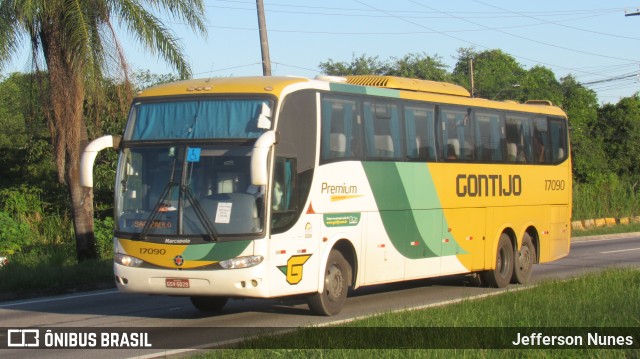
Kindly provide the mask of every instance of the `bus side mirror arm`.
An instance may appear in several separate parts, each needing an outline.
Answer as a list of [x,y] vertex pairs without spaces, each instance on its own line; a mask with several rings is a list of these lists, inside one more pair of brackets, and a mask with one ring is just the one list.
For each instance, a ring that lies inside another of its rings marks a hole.
[[269,151],[277,141],[276,131],[267,131],[260,136],[255,143],[251,158],[251,179],[252,185],[258,186],[267,185],[268,179],[268,167],[267,169]]
[[80,165],[80,185],[84,187],[93,188],[93,166],[98,153],[104,149],[109,148],[118,148],[121,138],[120,136],[114,136],[108,135],[97,138],[88,144],[82,154]]

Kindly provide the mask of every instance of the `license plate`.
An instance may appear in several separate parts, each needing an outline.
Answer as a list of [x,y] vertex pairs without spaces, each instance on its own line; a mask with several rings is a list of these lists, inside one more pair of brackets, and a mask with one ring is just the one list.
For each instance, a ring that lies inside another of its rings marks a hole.
[[167,289],[168,288],[189,288],[190,284],[189,279],[175,278],[167,278],[165,281]]

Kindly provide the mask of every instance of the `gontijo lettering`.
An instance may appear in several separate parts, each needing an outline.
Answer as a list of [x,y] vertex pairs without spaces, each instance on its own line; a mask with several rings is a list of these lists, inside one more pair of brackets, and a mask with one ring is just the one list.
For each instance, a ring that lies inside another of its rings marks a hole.
[[456,193],[458,197],[488,197],[511,196],[520,196],[522,192],[522,180],[520,175],[513,175],[505,176],[493,174],[494,175],[470,174],[459,174],[456,178]]

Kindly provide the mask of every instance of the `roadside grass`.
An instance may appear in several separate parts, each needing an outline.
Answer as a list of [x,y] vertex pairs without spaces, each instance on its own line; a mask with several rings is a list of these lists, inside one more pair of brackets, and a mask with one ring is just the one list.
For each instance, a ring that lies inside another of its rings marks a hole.
[[9,263],[0,268],[0,300],[11,300],[87,290],[115,287],[111,260],[94,260],[78,263],[68,255],[68,246],[49,246],[40,250],[34,250],[27,254],[18,253],[11,256]]
[[477,300],[468,300],[446,306],[395,313],[387,313],[329,328],[301,328],[292,333],[278,336],[265,336],[239,344],[237,349],[218,349],[195,357],[208,358],[243,358],[247,357],[266,358],[280,357],[295,358],[341,358],[354,357],[417,358],[431,357],[436,358],[463,357],[468,358],[556,358],[640,358],[640,349],[586,349],[582,348],[554,349],[429,349],[432,338],[428,335],[416,335],[408,339],[399,336],[405,334],[412,335],[406,328],[416,328],[418,334],[426,334],[430,330],[447,335],[446,343],[460,343],[445,347],[469,348],[469,344],[497,343],[496,347],[506,348],[516,338],[515,333],[527,335],[539,330],[560,331],[569,335],[584,335],[586,328],[633,328],[624,330],[625,335],[634,334],[636,346],[640,337],[640,271],[636,269],[613,269],[570,280],[546,282],[530,289],[511,291],[499,295]]
[[609,176],[599,180],[594,183],[574,183],[573,190],[573,219],[576,220],[611,217],[616,218],[639,215],[640,213],[640,192],[638,192],[638,185],[636,181],[629,179],[622,179],[615,176]]

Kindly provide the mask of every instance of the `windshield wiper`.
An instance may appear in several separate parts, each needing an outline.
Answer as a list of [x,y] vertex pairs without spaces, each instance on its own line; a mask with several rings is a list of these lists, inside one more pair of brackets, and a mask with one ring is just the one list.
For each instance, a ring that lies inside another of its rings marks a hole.
[[[151,229],[154,222],[158,220],[162,213],[167,211],[160,210],[164,207],[167,207],[165,200],[170,194],[173,187],[180,187],[180,198],[186,198],[194,209],[196,216],[203,226],[209,241],[218,241],[219,236],[213,225],[207,216],[205,211],[197,200],[193,196],[189,187],[170,180],[165,187],[159,199],[156,203],[140,235],[143,240],[146,240],[148,234]],[[182,217],[184,208],[179,205],[180,216]]]
[[[154,222],[159,219],[162,207],[168,207],[164,202],[166,198],[170,196],[171,190],[174,187],[180,185],[174,181],[175,177],[175,170],[177,159],[173,155],[173,163],[169,180],[162,193],[155,205],[149,217],[146,222],[140,235],[142,240],[146,240],[149,232]],[[166,208],[161,212],[165,212],[170,208]]]
[[172,188],[180,184],[174,182],[170,180],[165,187],[161,195],[155,205],[149,217],[146,222],[140,235],[143,240],[146,240],[153,223],[158,220],[162,212],[160,209],[167,206],[164,202],[169,195]]
[[194,209],[195,213],[197,217],[200,221],[206,231],[207,236],[210,241],[218,241],[218,234],[213,225],[207,216],[205,211],[202,207],[198,200],[194,198],[190,188],[188,186],[182,185],[180,188],[180,196],[185,195],[184,196]]

